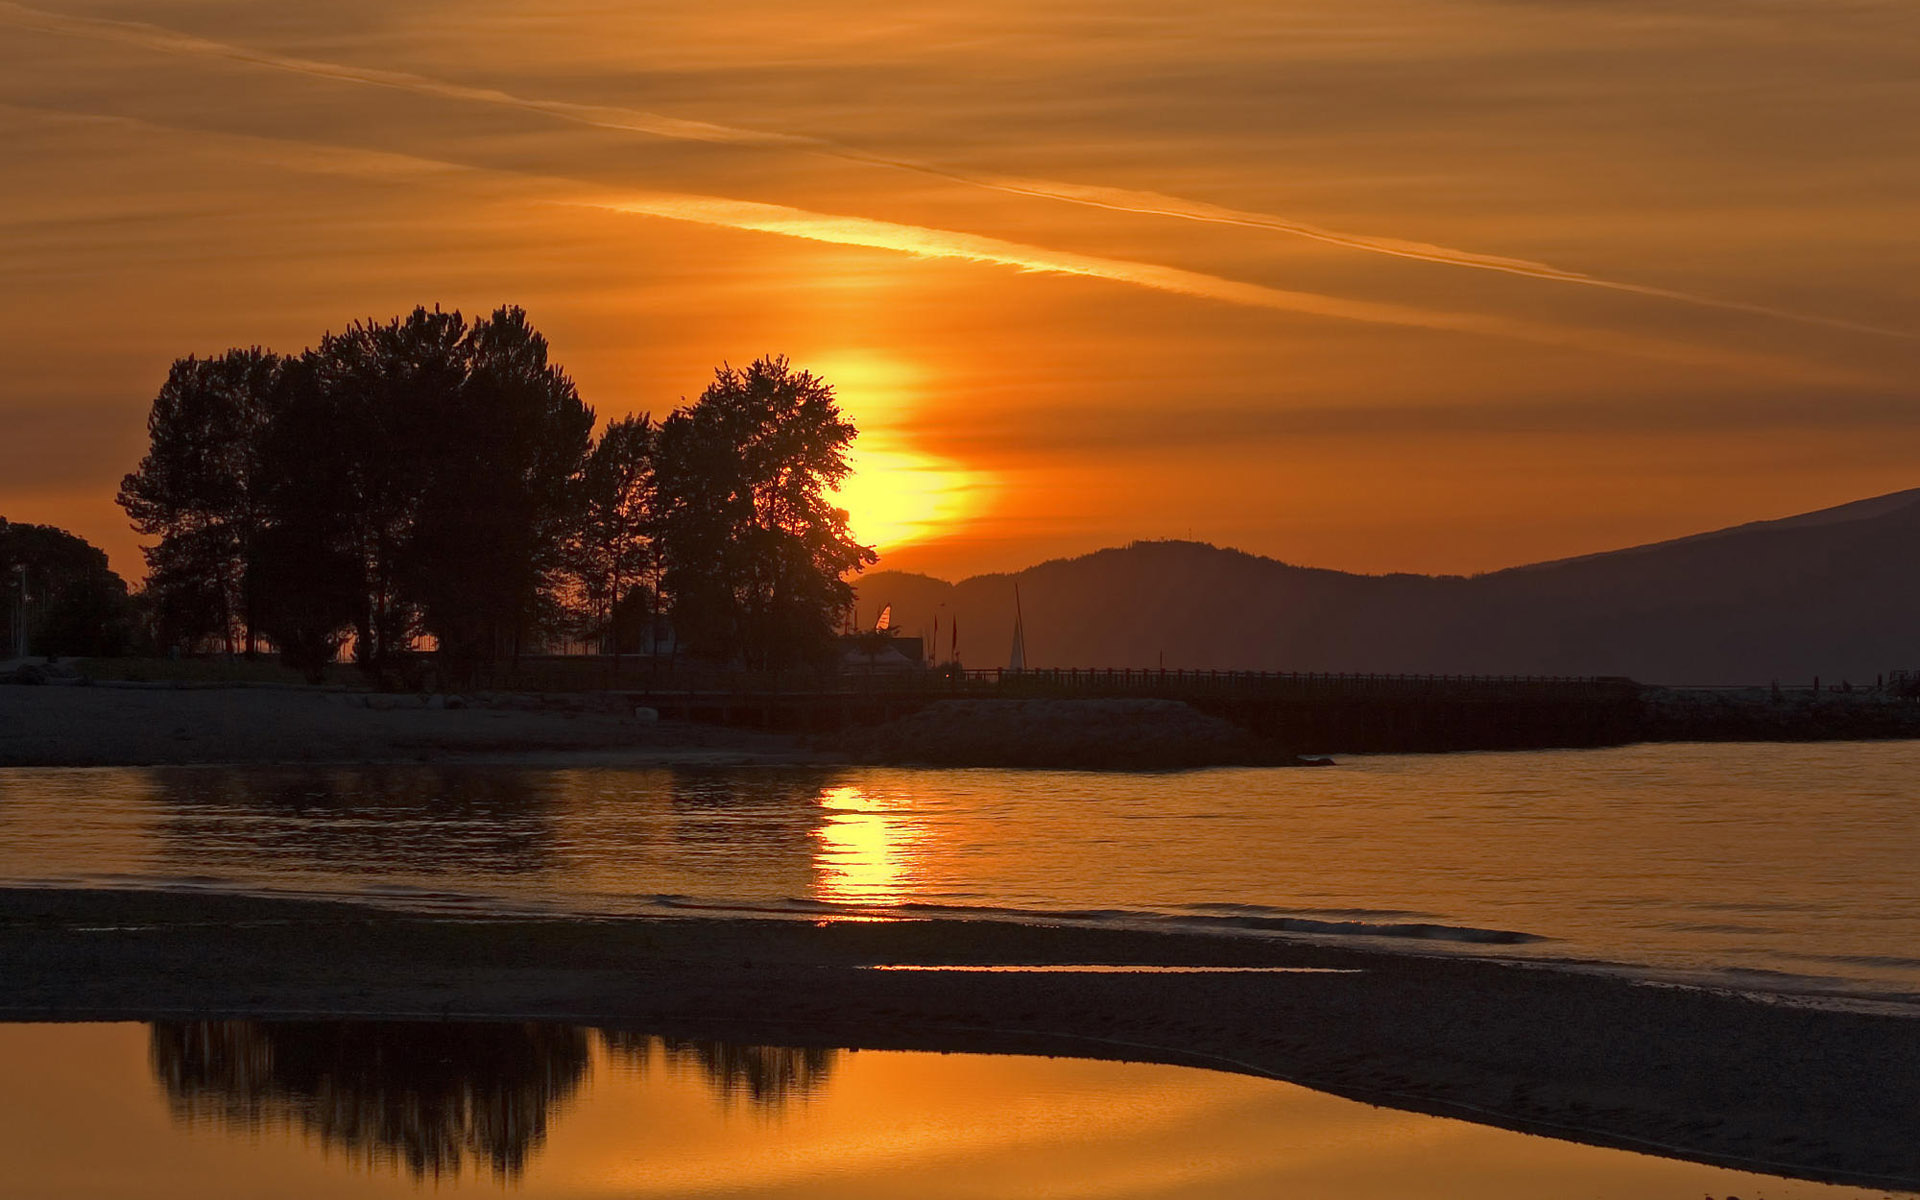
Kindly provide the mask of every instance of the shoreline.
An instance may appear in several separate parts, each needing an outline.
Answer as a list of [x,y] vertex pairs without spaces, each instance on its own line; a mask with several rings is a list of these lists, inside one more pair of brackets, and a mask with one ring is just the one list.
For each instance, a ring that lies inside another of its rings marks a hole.
[[812,765],[842,761],[810,748],[797,738],[759,731],[638,719],[629,709],[589,696],[491,698],[460,707],[431,706],[418,697],[330,690],[235,687],[149,688],[0,686],[0,768],[211,766],[325,766],[422,763],[485,766],[635,766]]
[[[0,889],[0,1020],[92,1020],[332,1018],[549,1020],[684,1035],[858,1048],[1033,1053],[1171,1063],[1272,1077],[1357,1100],[1597,1144],[1816,1180],[1920,1190],[1920,1023],[1913,1017],[1763,1003],[1732,995],[1487,959],[1203,935],[988,922],[771,920],[735,918],[460,918],[413,915],[345,902],[170,893]],[[874,971],[872,965],[1078,964],[1334,968],[1315,972],[1200,973]]]
[[[1160,701],[1033,702],[1043,713],[919,714],[918,718],[826,736],[687,721],[665,721],[608,693],[485,694],[469,699],[221,683],[184,685],[0,686],[0,767],[327,766],[416,763],[517,766],[753,766],[880,765],[935,768],[984,767],[1157,772],[1213,767],[1326,765],[1196,711],[1128,712]],[[1712,708],[1667,713],[1629,741],[1564,749],[1686,742],[1884,741],[1920,739],[1920,706],[1883,707],[1905,723],[1822,727],[1782,725],[1770,708],[1715,700]],[[1524,749],[1460,745],[1392,753],[1474,753]],[[1763,709],[1773,725],[1746,720]],[[948,748],[941,754],[923,750],[934,741]],[[1017,709],[1029,701],[995,701]]]

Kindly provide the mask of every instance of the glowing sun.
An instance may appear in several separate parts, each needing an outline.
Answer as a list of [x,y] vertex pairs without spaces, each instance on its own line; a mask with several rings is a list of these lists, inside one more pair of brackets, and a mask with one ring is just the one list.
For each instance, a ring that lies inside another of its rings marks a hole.
[[875,349],[846,349],[810,355],[806,362],[833,387],[845,411],[854,418],[862,431],[848,453],[852,473],[837,491],[836,502],[848,511],[850,528],[857,541],[883,549],[940,536],[977,512],[985,479],[980,473],[914,449],[902,429],[911,427],[911,414],[926,407],[929,379],[925,368]]
[[851,530],[859,541],[882,549],[935,536],[963,519],[972,507],[972,493],[976,485],[974,473],[926,455],[885,445],[861,447],[857,445],[848,455],[853,471],[837,492],[838,503],[848,511]]

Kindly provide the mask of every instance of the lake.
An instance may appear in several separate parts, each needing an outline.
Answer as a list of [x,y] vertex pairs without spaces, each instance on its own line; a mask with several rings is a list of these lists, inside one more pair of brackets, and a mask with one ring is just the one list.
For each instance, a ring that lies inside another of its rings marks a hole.
[[1589,961],[1718,986],[1898,998],[1920,992],[1920,742],[1644,746],[1590,751],[1355,757],[1331,769],[1245,769],[1143,774],[858,768],[662,770],[433,766],[290,768],[25,769],[0,771],[0,885],[203,889],[346,897],[441,911],[983,917],[1215,929],[1245,936],[1332,937],[1405,950]]

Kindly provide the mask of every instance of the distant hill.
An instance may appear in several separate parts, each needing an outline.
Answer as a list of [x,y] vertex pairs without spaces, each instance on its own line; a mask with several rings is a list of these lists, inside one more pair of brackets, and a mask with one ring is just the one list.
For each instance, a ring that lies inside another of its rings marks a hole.
[[940,621],[941,658],[958,618],[961,661],[973,667],[1005,666],[1011,641],[1015,583],[1020,588],[1030,665],[1371,672],[1624,675],[1659,683],[1805,683],[1813,677],[1871,682],[1880,671],[1920,668],[1920,488],[1780,520],[1759,522],[1655,544],[1466,577],[1371,576],[1303,567],[1191,541],[1146,542],[952,584],[924,576],[882,570],[860,580],[861,618],[870,622],[882,603],[893,604],[895,626],[916,634]]

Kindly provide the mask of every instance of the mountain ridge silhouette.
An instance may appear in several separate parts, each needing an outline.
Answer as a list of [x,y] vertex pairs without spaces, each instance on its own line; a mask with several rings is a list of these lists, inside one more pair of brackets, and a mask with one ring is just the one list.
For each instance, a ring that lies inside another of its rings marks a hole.
[[1866,684],[1885,671],[1920,669],[1920,487],[1773,520],[1757,521],[1653,543],[1465,576],[1367,575],[1303,566],[1192,541],[1144,541],[953,582],[903,572],[875,571],[858,581],[860,620],[869,624],[881,604],[893,604],[895,628],[928,634],[939,617],[938,659],[947,660],[954,617],[959,619],[959,659],[969,667],[1006,666],[1018,584],[1031,666],[1219,669],[1448,674],[1618,675],[1665,684],[1806,684],[1812,677]]

